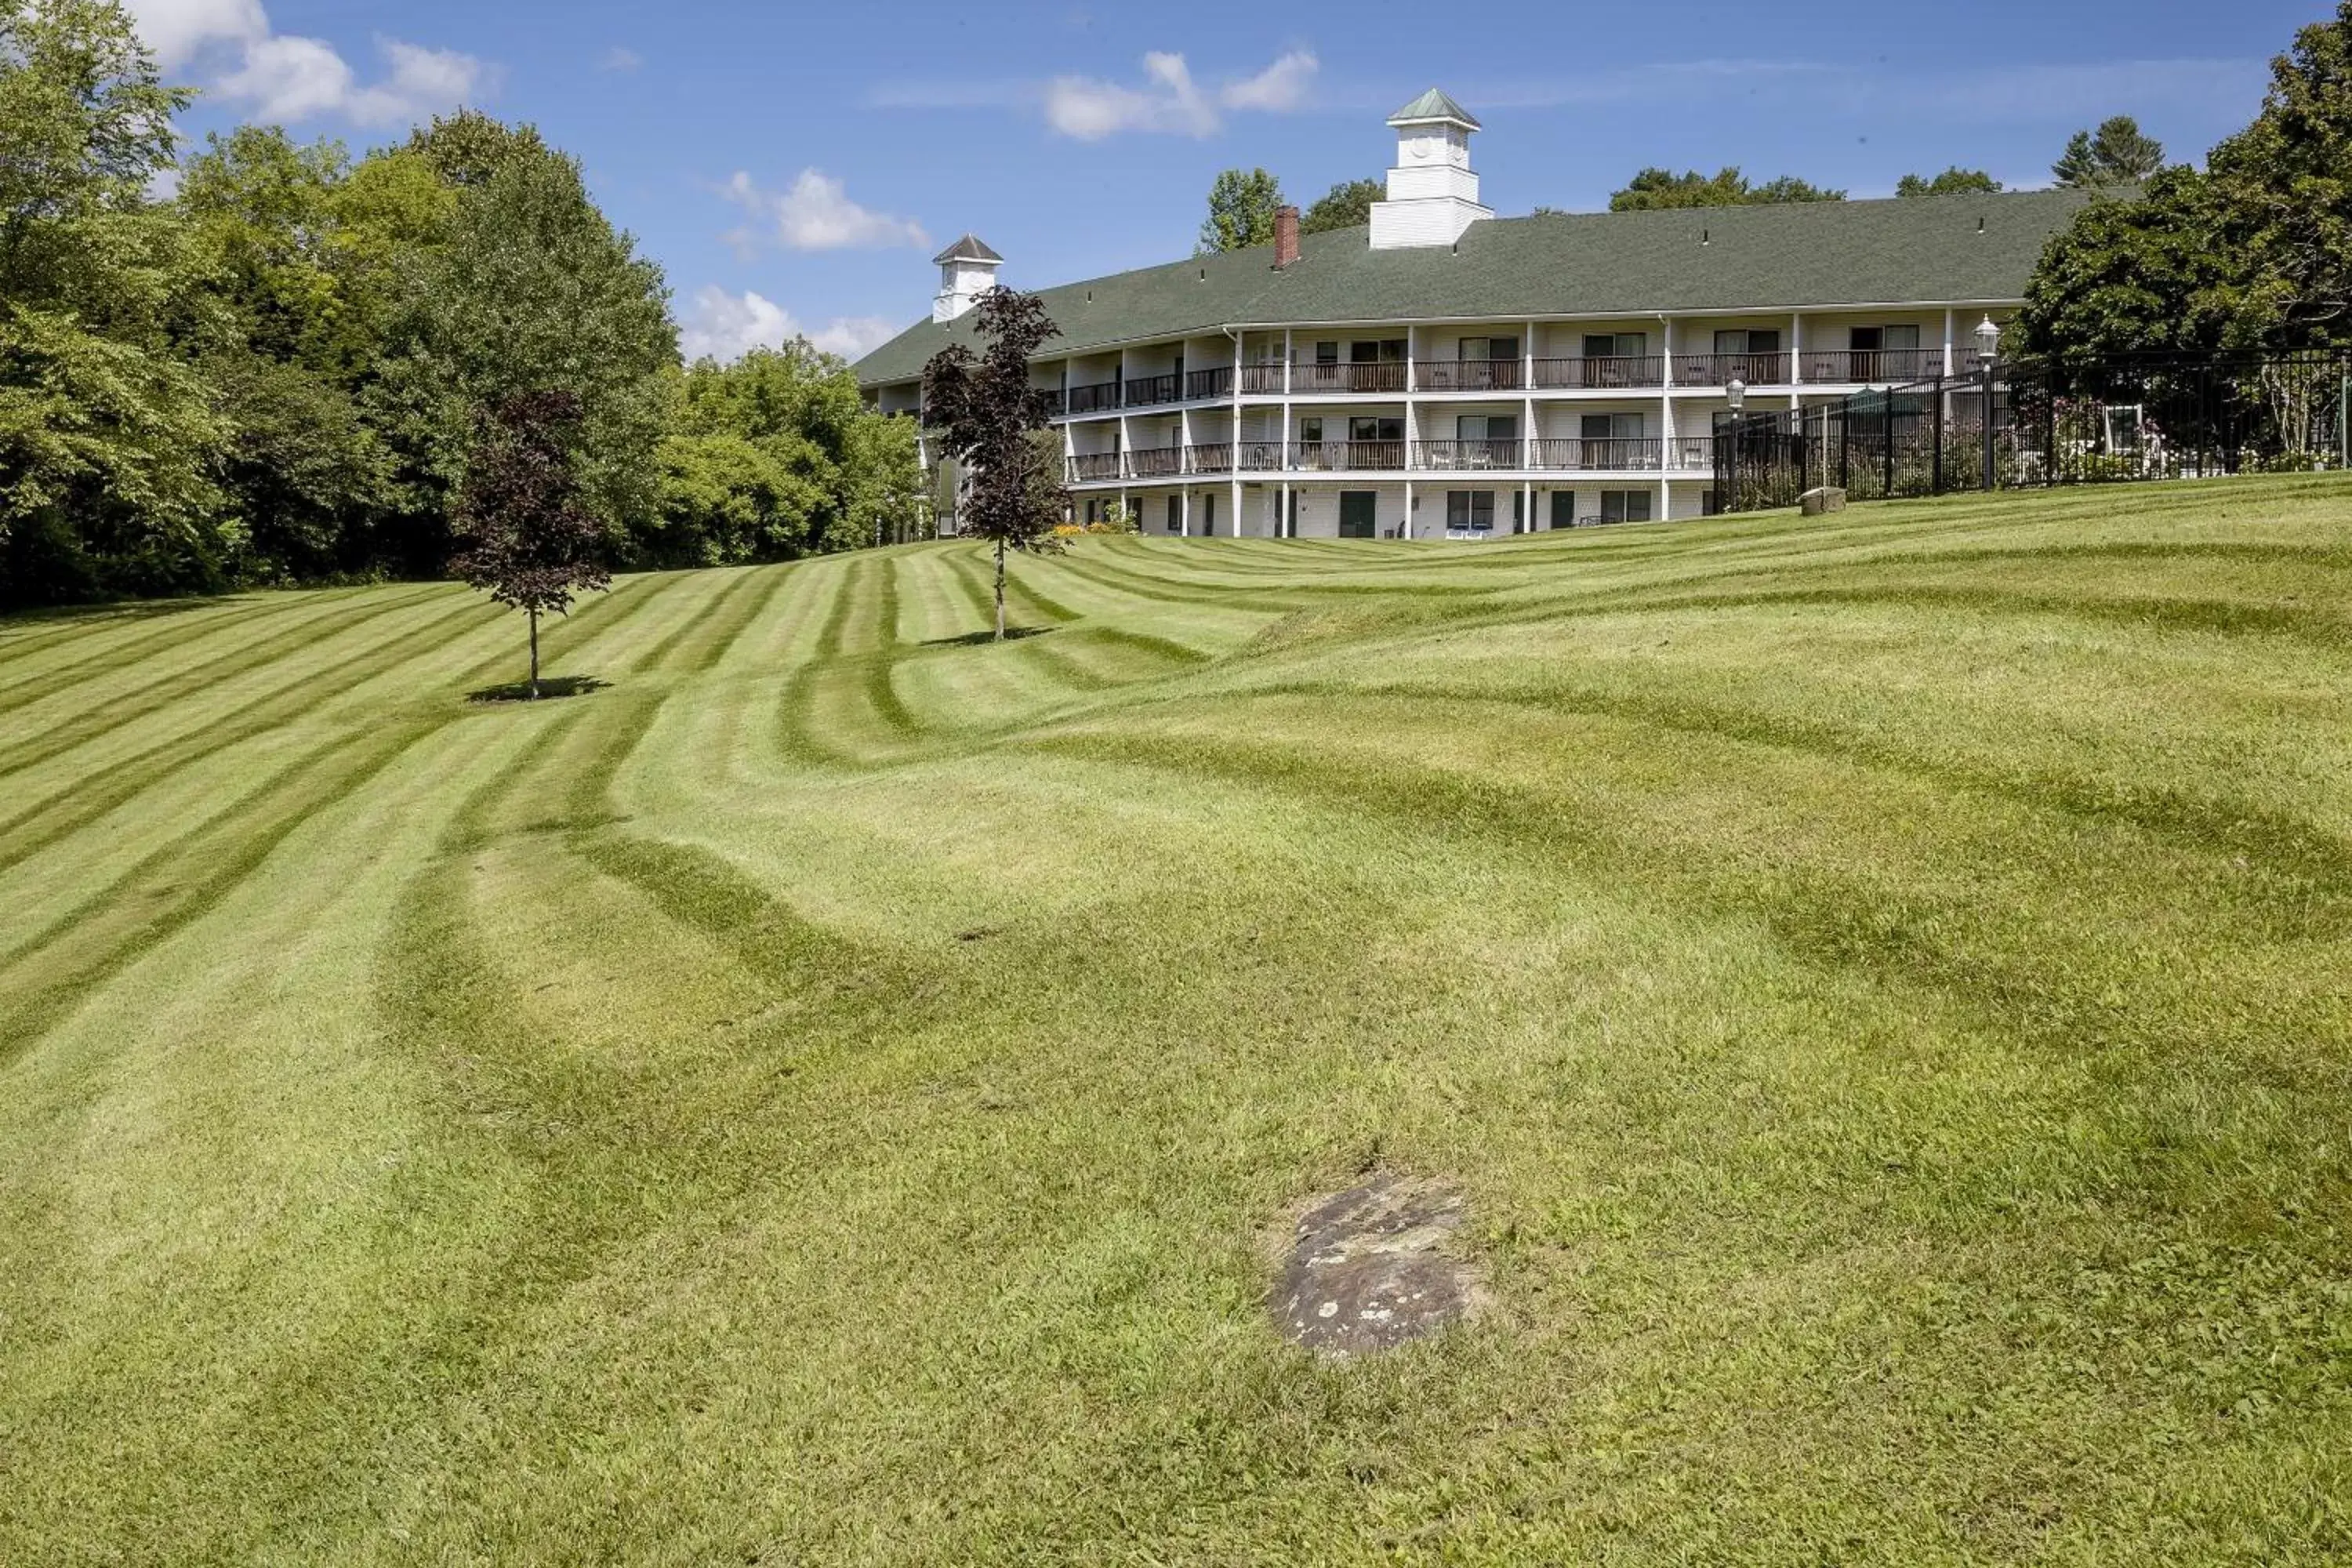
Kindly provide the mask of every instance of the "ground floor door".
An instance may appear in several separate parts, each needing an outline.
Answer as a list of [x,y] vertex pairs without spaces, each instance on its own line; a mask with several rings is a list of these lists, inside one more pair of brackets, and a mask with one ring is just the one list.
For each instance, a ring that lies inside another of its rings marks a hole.
[[1376,492],[1358,491],[1342,491],[1339,498],[1339,537],[1344,538],[1371,539],[1376,537]]

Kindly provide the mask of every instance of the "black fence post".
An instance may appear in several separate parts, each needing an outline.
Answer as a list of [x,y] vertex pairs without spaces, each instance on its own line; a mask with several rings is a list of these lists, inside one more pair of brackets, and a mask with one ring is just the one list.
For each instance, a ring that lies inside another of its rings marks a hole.
[[1944,396],[1944,378],[1939,369],[1935,380],[1935,388],[1929,406],[1931,427],[1931,496],[1940,496],[1943,492],[1943,442],[1947,411]]

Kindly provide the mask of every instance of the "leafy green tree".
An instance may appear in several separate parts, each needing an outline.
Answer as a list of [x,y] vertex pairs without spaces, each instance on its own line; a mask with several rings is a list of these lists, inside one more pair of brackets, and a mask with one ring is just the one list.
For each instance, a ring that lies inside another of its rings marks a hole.
[[1200,229],[1196,252],[1225,252],[1273,242],[1276,213],[1285,204],[1279,184],[1268,171],[1258,168],[1248,171],[1227,169],[1217,175],[1208,198],[1208,214]]
[[475,451],[455,509],[456,540],[460,551],[450,566],[470,586],[526,613],[529,623],[529,698],[541,697],[540,621],[544,613],[566,614],[577,593],[609,589],[611,576],[599,557],[604,531],[583,500],[575,464],[583,436],[583,407],[576,393],[552,390],[518,395],[478,413]]
[[2164,149],[2159,142],[2144,134],[2132,116],[2116,114],[2102,122],[2095,131],[2077,131],[2051,171],[2061,187],[2095,189],[2143,182],[2164,167]]
[[2352,0],[2332,19],[2301,28],[2289,53],[2273,59],[2272,86],[2254,122],[2212,149],[2204,174],[2184,164],[2159,170],[2146,181],[2136,200],[2094,201],[2044,249],[2017,326],[2024,348],[2074,359],[2104,353],[2325,346],[2352,342]]
[[1307,208],[1300,217],[1300,234],[1312,234],[1369,224],[1370,206],[1385,198],[1385,183],[1377,179],[1361,179],[1334,184],[1327,193]]
[[1781,176],[1760,185],[1752,185],[1737,166],[1726,166],[1711,176],[1689,170],[1678,175],[1662,167],[1643,168],[1624,187],[1612,194],[1609,209],[1620,212],[1844,200],[1846,192],[1818,187],[1792,176]]
[[173,120],[190,95],[164,86],[121,7],[105,0],[6,0],[0,4],[0,598],[22,602],[222,586],[234,573],[241,539],[220,519],[211,469],[224,436],[205,384],[175,353],[173,336],[205,310],[195,258],[172,211],[148,199],[149,184],[173,163]]
[[[476,430],[472,410],[501,405],[524,392],[563,391],[578,399],[583,433],[580,478],[583,502],[620,546],[630,521],[654,506],[655,448],[664,432],[665,375],[677,363],[676,333],[659,267],[636,256],[631,237],[614,229],[588,195],[575,162],[518,132],[513,153],[473,184],[460,184],[442,243],[426,252],[404,281],[367,395],[373,416],[401,456],[408,560],[433,557],[444,543],[436,524],[465,470]],[[482,142],[490,135],[477,124],[468,134]]]
[[1973,194],[1995,194],[2003,191],[2002,184],[1984,171],[1964,169],[1955,165],[1932,177],[1906,173],[1898,183],[1896,195],[1902,198]]
[[934,354],[924,370],[922,400],[943,448],[971,474],[959,515],[961,531],[992,542],[995,563],[995,632],[999,641],[1005,637],[1004,590],[1007,550],[1049,554],[1061,547],[1052,531],[1069,508],[1060,445],[1038,437],[1051,435],[1045,393],[1030,384],[1028,361],[1058,330],[1035,297],[999,286],[982,293],[974,308],[975,326],[987,347],[977,358],[961,342]]

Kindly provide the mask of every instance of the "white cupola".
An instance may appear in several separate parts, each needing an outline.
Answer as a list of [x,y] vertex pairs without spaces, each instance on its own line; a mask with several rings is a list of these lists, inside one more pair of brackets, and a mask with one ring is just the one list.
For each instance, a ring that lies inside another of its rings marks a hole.
[[1003,265],[1003,257],[968,232],[933,259],[941,268],[941,286],[934,300],[933,319],[936,323],[953,321],[971,310],[980,295],[994,285],[996,269]]
[[1398,132],[1397,163],[1387,173],[1387,199],[1370,207],[1370,243],[1372,249],[1452,245],[1471,224],[1495,215],[1479,202],[1479,178],[1470,166],[1469,138],[1481,125],[1444,92],[1433,88],[1392,115],[1387,122]]

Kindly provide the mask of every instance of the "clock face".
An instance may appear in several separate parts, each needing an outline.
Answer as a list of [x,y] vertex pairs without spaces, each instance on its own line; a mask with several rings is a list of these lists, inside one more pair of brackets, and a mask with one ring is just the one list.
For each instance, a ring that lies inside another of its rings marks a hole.
[[1407,143],[1407,156],[1413,161],[1425,161],[1433,155],[1434,150],[1433,144],[1423,139],[1416,139]]

